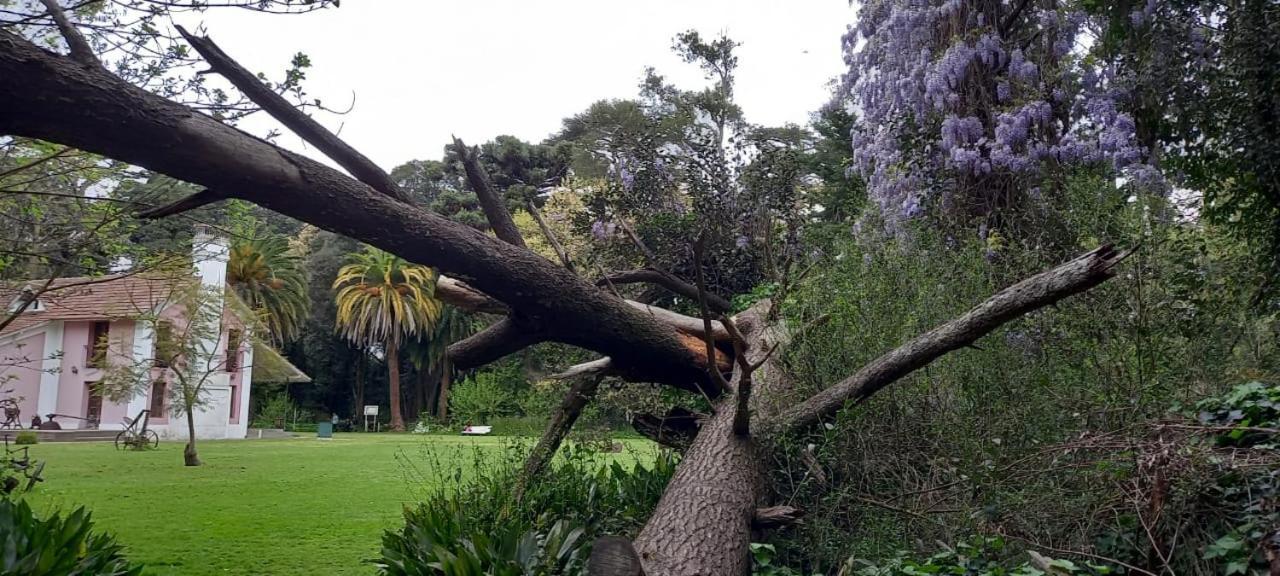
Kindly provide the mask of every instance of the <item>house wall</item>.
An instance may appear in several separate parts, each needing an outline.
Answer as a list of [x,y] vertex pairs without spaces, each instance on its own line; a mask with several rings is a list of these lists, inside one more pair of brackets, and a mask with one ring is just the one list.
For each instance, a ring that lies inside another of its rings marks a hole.
[[[39,331],[0,345],[0,397],[10,397],[19,398],[18,406],[21,412],[19,420],[23,426],[29,425],[31,416],[37,413],[44,359],[45,335],[43,331]],[[4,415],[0,413],[0,421],[4,420]]]
[[[57,385],[57,398],[54,413],[75,418],[58,418],[58,423],[65,429],[77,429],[85,427],[86,421],[78,419],[88,416],[89,394],[88,385],[104,378],[104,369],[89,366],[89,352],[93,321],[68,321],[63,324],[62,359]],[[108,347],[107,362],[122,365],[133,363],[133,342],[136,322],[129,320],[111,321],[108,330]],[[103,399],[99,429],[123,429],[123,419],[129,414],[129,400],[114,402]]]

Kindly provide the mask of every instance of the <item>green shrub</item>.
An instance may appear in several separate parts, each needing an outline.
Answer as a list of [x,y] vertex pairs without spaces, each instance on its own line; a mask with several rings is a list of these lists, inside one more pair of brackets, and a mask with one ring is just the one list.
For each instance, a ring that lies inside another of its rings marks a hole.
[[1254,381],[1236,386],[1221,396],[1206,398],[1196,404],[1196,417],[1203,424],[1225,429],[1216,437],[1220,444],[1243,447],[1276,448],[1280,436],[1274,431],[1280,428],[1280,385],[1270,385]]
[[15,440],[15,444],[20,445],[34,445],[38,443],[38,436],[36,432],[31,430],[24,430],[17,433]]
[[479,372],[455,386],[450,393],[449,402],[450,416],[452,421],[463,424],[485,424],[494,418],[515,415],[517,408],[513,394],[500,375],[492,372]]
[[377,562],[382,574],[390,576],[468,576],[481,574],[499,576],[567,574],[579,573],[589,553],[590,541],[584,537],[584,528],[572,526],[563,521],[556,521],[545,532],[512,524],[493,526],[478,526],[468,522],[457,501],[445,499],[426,504],[406,513],[404,530],[388,531],[383,536],[382,558]]
[[0,501],[0,574],[30,576],[64,576],[83,575],[106,576],[133,576],[142,574],[142,566],[128,562],[123,555],[123,548],[108,534],[94,533],[90,515],[82,506],[63,519],[56,513],[44,519],[36,518],[26,501]]
[[266,428],[276,428],[282,421],[286,426],[290,422],[297,419],[299,411],[298,407],[283,390],[271,394],[265,395],[262,400],[258,403],[256,412],[251,419],[253,427]]
[[945,549],[924,559],[914,558],[910,552],[902,551],[886,559],[874,562],[851,558],[840,573],[861,576],[915,576],[927,574],[952,574],[974,576],[1041,576],[1047,574],[1058,576],[1075,576],[1117,574],[1117,570],[1111,566],[1086,562],[1079,563],[1064,559],[1052,559],[1034,552],[1027,552],[1032,560],[1019,562],[1010,558],[1001,539],[979,537]]
[[[527,443],[509,445],[496,460],[476,451],[473,474],[465,478],[455,461],[431,460],[435,452],[427,453],[427,461],[408,463],[419,475],[426,468],[424,483],[433,487],[418,507],[406,512],[404,528],[384,534],[382,558],[377,562],[388,575],[446,574],[577,574],[588,554],[589,543],[603,534],[634,536],[655,507],[675,469],[676,456],[668,451],[658,454],[651,465],[626,466],[616,461],[605,464],[598,453],[572,444],[563,447],[561,455],[534,481],[525,487],[523,499],[515,501],[514,492],[527,451]],[[450,566],[449,571],[431,571],[431,563]],[[461,566],[469,566],[472,572],[459,572]]]

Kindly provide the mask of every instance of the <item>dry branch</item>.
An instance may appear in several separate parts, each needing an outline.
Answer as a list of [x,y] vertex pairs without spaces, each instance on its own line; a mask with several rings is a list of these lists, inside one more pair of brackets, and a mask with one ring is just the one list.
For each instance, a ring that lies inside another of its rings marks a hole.
[[455,150],[462,162],[468,183],[477,196],[487,220],[498,238],[515,246],[525,247],[525,242],[503,200],[502,196],[493,186],[486,172],[479,162],[476,151],[455,137],[453,144]]
[[577,271],[572,259],[564,247],[559,241],[554,232],[550,229],[532,201],[526,201],[526,210],[532,217],[546,239],[561,261],[565,268],[576,273]]
[[407,194],[391,179],[389,175],[365,156],[291,104],[223,51],[210,38],[193,35],[179,25],[175,25],[176,29],[209,64],[213,70],[225,78],[253,102],[304,140],[314,146],[345,169],[358,180],[385,194],[403,202],[410,200]]
[[[653,268],[641,269],[614,273],[597,280],[598,286],[638,283],[645,283],[659,286],[674,294],[696,301],[698,297],[697,287],[684,281],[673,275]],[[707,293],[707,300],[709,307],[717,313],[726,313],[733,307],[727,299],[715,294]]]
[[567,436],[586,405],[595,396],[600,384],[605,377],[603,373],[596,373],[578,378],[572,385],[553,415],[549,424],[525,463],[516,493],[516,501],[520,500],[527,485],[545,466],[555,454],[563,440]]
[[613,365],[611,359],[607,357],[602,358],[572,366],[561,372],[547,377],[547,379],[554,380],[563,380],[591,375],[607,375]]
[[93,66],[101,66],[100,62],[95,55],[93,49],[67,17],[57,0],[41,0],[67,44],[71,58],[83,64]]
[[778,422],[784,428],[798,428],[812,425],[841,409],[848,402],[860,402],[889,384],[951,351],[967,346],[1006,322],[1097,285],[1114,275],[1114,267],[1127,256],[1128,252],[1118,252],[1108,244],[1064,264],[1026,279],[997,293],[962,316],[917,337],[871,362],[847,379],[817,394],[782,414]]

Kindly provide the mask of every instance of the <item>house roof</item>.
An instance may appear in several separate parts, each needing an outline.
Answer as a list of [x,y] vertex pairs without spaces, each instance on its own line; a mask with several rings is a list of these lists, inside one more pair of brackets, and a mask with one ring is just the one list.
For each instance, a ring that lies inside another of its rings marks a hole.
[[291,363],[272,347],[256,340],[253,344],[253,351],[252,382],[256,384],[261,383],[308,383],[312,381],[308,375]]
[[[2,334],[13,332],[51,320],[97,320],[131,318],[152,310],[170,295],[174,282],[174,277],[151,274],[123,273],[96,277],[73,277],[54,279],[50,289],[39,296],[41,310],[26,310],[0,332]],[[5,312],[27,290],[39,290],[48,280],[0,282],[0,304]]]

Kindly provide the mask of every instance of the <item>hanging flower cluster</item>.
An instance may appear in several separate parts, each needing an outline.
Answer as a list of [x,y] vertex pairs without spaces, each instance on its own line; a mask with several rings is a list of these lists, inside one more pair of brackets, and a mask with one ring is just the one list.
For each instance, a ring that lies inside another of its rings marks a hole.
[[843,38],[849,71],[843,84],[863,120],[853,133],[854,167],[867,182],[869,197],[876,202],[890,232],[904,220],[924,215],[927,207],[984,207],[965,215],[981,217],[1002,205],[985,194],[1032,198],[1048,170],[1059,166],[1104,165],[1119,169],[1141,161],[1143,155],[1135,140],[1133,119],[1121,109],[1126,96],[1109,70],[1094,70],[1072,51],[1088,21],[1082,12],[1036,8],[1033,2],[1018,0],[990,3],[961,0],[869,0],[861,9],[858,23]]

